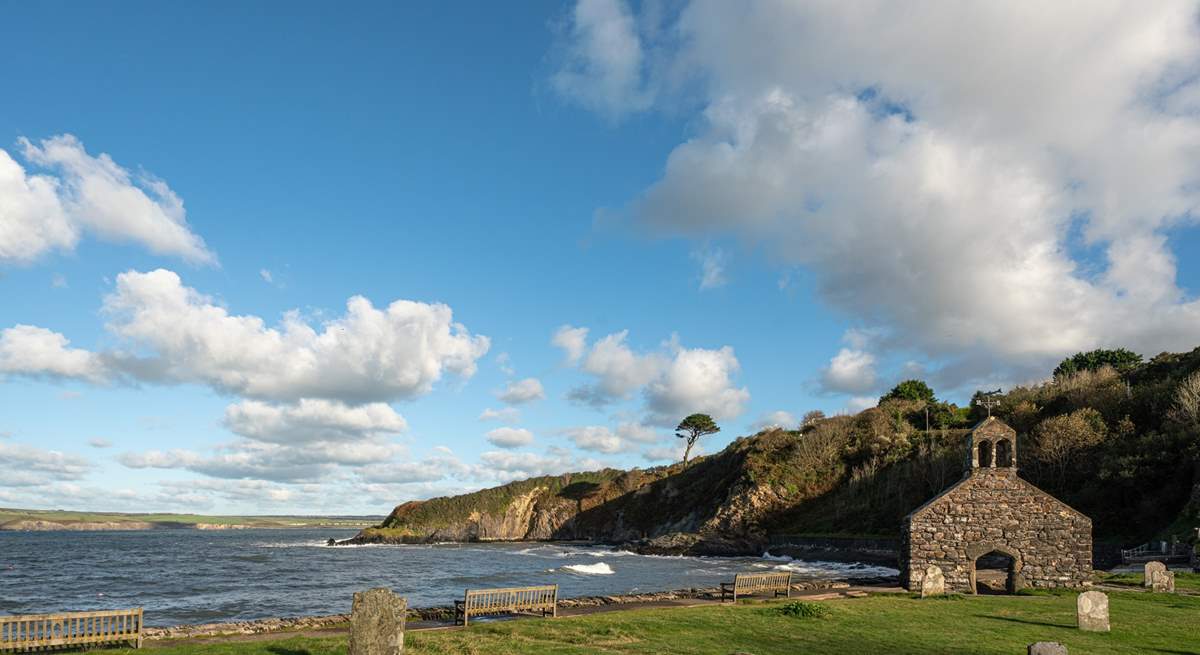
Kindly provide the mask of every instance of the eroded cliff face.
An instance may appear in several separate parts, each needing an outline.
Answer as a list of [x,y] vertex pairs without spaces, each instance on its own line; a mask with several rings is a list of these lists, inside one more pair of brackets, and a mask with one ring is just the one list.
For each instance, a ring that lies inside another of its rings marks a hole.
[[776,431],[736,441],[719,454],[694,461],[689,467],[673,466],[625,471],[612,470],[537,478],[460,496],[405,503],[397,507],[381,526],[362,531],[351,543],[392,542],[579,540],[616,544],[649,552],[723,554],[760,552],[765,543],[767,529],[763,522],[795,500],[770,480],[754,475],[756,461],[785,453],[790,434]]

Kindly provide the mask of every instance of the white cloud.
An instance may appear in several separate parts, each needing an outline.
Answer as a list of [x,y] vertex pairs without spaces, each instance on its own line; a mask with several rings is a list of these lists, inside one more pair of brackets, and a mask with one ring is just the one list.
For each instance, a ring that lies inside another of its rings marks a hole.
[[568,325],[563,325],[554,334],[551,341],[553,345],[562,349],[566,355],[567,363],[573,366],[577,364],[586,350],[587,344],[588,327],[575,327]]
[[565,430],[566,435],[579,449],[608,454],[614,454],[627,450],[628,446],[623,439],[604,426],[585,426]]
[[664,369],[667,363],[666,357],[656,352],[638,356],[624,343],[629,331],[625,330],[607,336],[596,342],[582,361],[581,369],[597,378],[596,384],[572,390],[569,395],[572,399],[600,406],[626,398],[634,391],[650,382]]
[[113,444],[110,440],[98,437],[96,438],[89,439],[88,443],[91,447],[99,449],[104,449],[111,448]]
[[562,432],[577,447],[583,450],[607,454],[613,454],[637,450],[639,444],[651,444],[659,441],[659,433],[653,428],[639,423],[623,422],[618,425],[615,431],[605,426],[592,425],[566,429]]
[[746,388],[736,388],[732,379],[740,367],[732,347],[726,346],[716,350],[679,348],[670,364],[659,377],[649,384],[646,390],[647,404],[651,414],[649,420],[654,424],[672,426],[685,416],[697,412],[709,414],[718,419],[728,419],[740,416],[751,395]]
[[823,369],[821,376],[821,385],[827,391],[837,393],[859,393],[869,390],[876,385],[875,356],[869,352],[847,348],[842,348],[831,360],[829,366]]
[[69,347],[69,341],[62,335],[43,328],[27,325],[18,325],[0,331],[0,374],[27,376],[39,378],[71,378],[101,383],[108,375],[99,357],[88,351]]
[[565,98],[615,119],[633,110],[641,109],[649,105],[653,94],[644,85],[643,69],[645,56],[634,17],[623,0],[581,0],[575,5],[569,24],[570,33],[562,48],[560,68],[550,79],[554,89]]
[[757,431],[769,428],[780,428],[788,430],[793,430],[798,427],[799,422],[795,416],[788,411],[779,410],[762,416],[752,425],[752,429]]
[[268,327],[261,317],[231,314],[212,299],[184,286],[176,273],[161,269],[146,273],[130,271],[117,276],[116,291],[105,299],[105,310],[111,318],[108,328],[129,350],[95,354],[68,348],[64,336],[39,327],[19,326],[5,330],[0,339],[0,372],[31,376],[73,377],[93,381],[126,377],[149,382],[190,382],[207,384],[219,391],[262,399],[295,402],[305,398],[321,398],[355,404],[410,398],[426,393],[447,371],[469,379],[490,344],[486,336],[472,336],[463,325],[453,322],[452,310],[444,305],[398,300],[381,309],[359,295],[348,300],[346,315],[324,323],[319,331],[294,312],[286,314],[280,328]]
[[517,381],[509,382],[503,390],[496,395],[502,401],[511,404],[522,404],[546,398],[541,381],[535,378],[527,378]]
[[264,268],[259,270],[259,274],[262,280],[269,284],[273,284],[274,282],[273,276],[272,272]]
[[394,445],[376,441],[340,442],[311,442],[299,447],[249,440],[242,440],[236,443],[219,447],[211,455],[184,449],[165,451],[153,450],[136,453],[122,453],[117,461],[130,468],[182,469],[216,478],[258,480],[285,482],[313,482],[336,475],[340,468],[355,469],[391,460],[402,450]]
[[501,427],[489,431],[485,434],[487,441],[498,447],[509,449],[527,446],[533,442],[534,436],[529,430],[521,428]]
[[859,396],[853,396],[847,402],[845,412],[852,414],[857,413],[863,410],[876,406],[878,401],[877,397]]
[[478,418],[481,421],[497,421],[507,423],[517,423],[520,419],[520,411],[512,407],[506,407],[498,409],[485,408]]
[[[1197,3],[1110,3],[1102,7],[1064,3],[969,4],[727,3],[697,0],[683,6],[667,30],[639,34],[639,47],[669,61],[662,66],[639,68],[663,80],[639,81],[639,87],[660,88],[680,79],[699,80],[704,107],[693,134],[668,156],[663,177],[627,207],[634,223],[662,234],[690,236],[700,243],[729,234],[764,247],[782,263],[811,269],[820,295],[838,310],[888,332],[878,351],[914,351],[945,362],[941,375],[958,384],[999,366],[1015,376],[1044,369],[1066,353],[1099,346],[1125,345],[1147,353],[1194,346],[1200,306],[1179,288],[1169,234],[1174,226],[1194,225],[1200,193],[1195,157],[1200,147],[1200,79],[1191,74],[1200,61]],[[576,35],[579,57],[590,57],[594,68],[574,65],[604,88],[609,52]],[[653,106],[674,113],[688,104],[658,95]],[[648,108],[637,101],[624,104],[623,112]],[[1101,265],[1075,253],[1101,253]]]
[[589,471],[603,468],[605,463],[589,458],[579,458],[564,449],[551,448],[543,455],[527,452],[510,452],[492,451],[484,452],[480,457],[482,463],[481,468],[491,476],[493,481],[500,482],[546,475],[556,475],[568,472]]
[[692,252],[692,258],[701,264],[701,269],[699,287],[700,291],[724,286],[728,281],[725,273],[726,257],[724,251],[718,248],[713,248],[702,251],[696,251]]
[[94,157],[88,154],[81,143],[72,135],[60,135],[34,144],[25,138],[19,141],[24,158],[32,164],[49,171],[50,175],[30,175],[6,152],[0,149],[0,261],[30,262],[50,250],[73,250],[84,230],[110,241],[139,243],[155,254],[177,256],[195,264],[216,264],[216,257],[189,227],[182,201],[165,182],[144,174],[135,178],[105,154]]
[[19,443],[0,442],[0,486],[17,486],[38,485],[59,480],[77,480],[82,478],[92,470],[93,466],[85,457],[53,450],[47,450]]
[[387,403],[372,403],[356,406],[349,406],[341,402],[318,399],[302,399],[298,403],[287,405],[274,405],[258,401],[245,401],[228,406],[225,411],[224,424],[230,431],[245,437],[265,442],[300,444],[314,442],[351,442],[401,433],[407,429],[407,422]]
[[[682,441],[677,439],[677,443],[669,446],[665,446],[647,449],[643,453],[643,458],[651,463],[672,462],[681,461],[684,455],[685,445]],[[692,458],[698,457],[704,453],[703,442],[697,442],[690,453]]]
[[695,412],[707,413],[719,418],[733,418],[741,414],[750,396],[747,389],[734,387],[733,377],[739,370],[740,366],[732,348],[727,346],[719,349],[689,349],[681,346],[676,337],[662,344],[662,350],[636,354],[625,342],[628,334],[627,330],[611,334],[595,342],[589,350],[582,344],[587,355],[581,359],[580,369],[596,378],[594,383],[572,389],[567,396],[573,400],[600,407],[629,398],[635,391],[642,390],[649,413],[647,422],[657,425],[674,425],[682,417]]

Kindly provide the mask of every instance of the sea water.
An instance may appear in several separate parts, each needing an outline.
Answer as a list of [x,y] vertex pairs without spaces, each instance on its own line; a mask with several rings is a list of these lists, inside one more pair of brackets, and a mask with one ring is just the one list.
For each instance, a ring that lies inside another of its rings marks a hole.
[[21,614],[144,607],[146,624],[156,626],[340,613],[349,612],[353,591],[385,586],[408,598],[411,607],[448,605],[467,588],[559,584],[561,597],[620,594],[714,586],[741,571],[791,570],[796,581],[896,575],[896,569],[864,564],[793,560],[779,557],[691,557],[645,556],[600,546],[541,543],[327,546],[328,538],[347,539],[354,531],[322,529],[223,530],[162,530],[121,532],[0,532],[0,614]]

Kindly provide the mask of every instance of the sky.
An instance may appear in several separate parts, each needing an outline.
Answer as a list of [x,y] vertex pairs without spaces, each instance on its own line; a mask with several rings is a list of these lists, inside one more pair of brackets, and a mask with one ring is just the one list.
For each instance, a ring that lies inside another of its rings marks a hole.
[[670,463],[683,451],[672,429],[687,413],[710,413],[723,429],[699,445],[707,453],[771,424],[791,428],[807,411],[857,412],[903,378],[925,378],[943,399],[964,403],[973,391],[1039,381],[1065,356],[1098,347],[1128,347],[1145,356],[1200,347],[1200,8],[1196,2],[894,3],[577,0],[565,2],[328,5],[324,3],[0,3],[0,484],[0,507],[220,513],[380,514],[400,502],[475,489],[533,475]]

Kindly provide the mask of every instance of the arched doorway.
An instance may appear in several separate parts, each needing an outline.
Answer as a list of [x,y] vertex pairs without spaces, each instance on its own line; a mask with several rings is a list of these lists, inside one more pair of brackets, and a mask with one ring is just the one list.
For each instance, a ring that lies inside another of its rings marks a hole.
[[1024,587],[1020,572],[1023,565],[1019,554],[1003,546],[982,546],[972,550],[971,554],[973,558],[970,570],[970,582],[973,594],[1012,594]]

